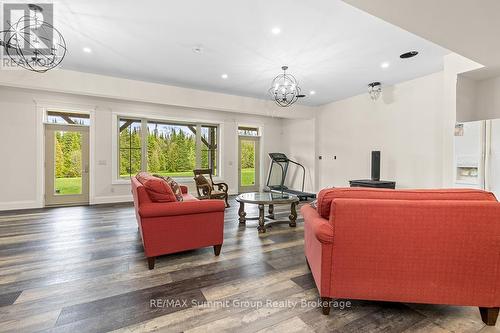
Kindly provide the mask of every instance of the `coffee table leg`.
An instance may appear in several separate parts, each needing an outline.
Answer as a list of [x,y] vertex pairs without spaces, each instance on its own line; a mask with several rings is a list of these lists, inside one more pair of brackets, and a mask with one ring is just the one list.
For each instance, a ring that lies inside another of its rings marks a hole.
[[297,216],[296,207],[297,203],[295,202],[294,201],[291,205],[291,213],[289,216],[290,221],[289,224],[290,227],[296,227],[296,222]]
[[259,210],[259,221],[258,232],[261,233],[265,233],[266,231],[265,225],[264,223],[265,219],[264,214],[264,206],[263,204],[259,204],[258,206]]
[[274,213],[274,206],[275,205],[271,204],[270,203],[268,211],[269,213],[269,218],[273,219],[275,218]]
[[241,224],[245,224],[246,222],[246,217],[245,219],[246,213],[244,210],[244,203],[242,202],[240,202],[240,205],[238,213],[239,215],[239,223]]

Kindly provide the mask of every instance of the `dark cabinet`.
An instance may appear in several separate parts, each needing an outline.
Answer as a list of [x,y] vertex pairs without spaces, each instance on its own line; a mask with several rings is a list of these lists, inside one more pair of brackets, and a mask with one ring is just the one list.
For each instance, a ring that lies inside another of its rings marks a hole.
[[373,180],[351,180],[350,182],[349,180],[350,186],[351,187],[361,187],[376,188],[380,188],[395,189],[396,184],[397,183],[393,181]]

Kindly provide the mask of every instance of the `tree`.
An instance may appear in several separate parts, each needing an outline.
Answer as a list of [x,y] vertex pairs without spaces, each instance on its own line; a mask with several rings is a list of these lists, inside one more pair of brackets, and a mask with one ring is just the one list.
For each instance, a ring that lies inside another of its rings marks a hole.
[[251,142],[246,141],[242,141],[241,146],[241,167],[245,169],[246,168],[254,168],[255,166],[255,153],[254,144]]
[[55,177],[58,178],[64,177],[65,173],[64,166],[64,156],[63,151],[61,145],[61,137],[59,132],[56,133],[55,148]]

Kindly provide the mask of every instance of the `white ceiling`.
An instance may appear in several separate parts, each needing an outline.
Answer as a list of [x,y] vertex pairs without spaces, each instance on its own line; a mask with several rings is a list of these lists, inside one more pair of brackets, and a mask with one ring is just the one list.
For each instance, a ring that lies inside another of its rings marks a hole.
[[[267,99],[270,82],[284,64],[289,66],[289,72],[295,75],[304,92],[309,95],[311,89],[317,94],[300,101],[308,105],[320,105],[365,92],[368,82],[377,81],[389,85],[442,70],[443,57],[448,51],[432,43],[337,0],[302,1],[298,0],[250,1],[221,0],[145,1],[121,0],[55,0],[55,23],[66,39],[69,52],[63,64],[63,68],[87,72]],[[419,50],[420,56],[407,60],[398,59],[400,54],[410,50]],[[204,52],[197,54],[191,50],[196,46],[202,46]],[[280,35],[274,35],[271,31],[275,26],[281,29]],[[388,69],[379,67],[382,62],[390,62]],[[225,72],[230,77],[224,80],[220,77]],[[83,52],[84,47],[91,48],[91,53]]]
[[499,41],[500,25],[500,0],[483,0],[479,1],[463,0],[370,0],[343,0],[346,2],[376,16],[432,41],[487,67],[473,72],[479,77],[488,77],[500,74],[500,45]]

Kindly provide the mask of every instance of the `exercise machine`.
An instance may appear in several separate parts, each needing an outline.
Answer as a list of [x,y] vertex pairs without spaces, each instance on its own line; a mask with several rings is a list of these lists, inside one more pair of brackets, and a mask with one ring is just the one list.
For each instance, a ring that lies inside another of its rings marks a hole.
[[[269,155],[271,162],[269,169],[269,173],[267,179],[266,186],[270,191],[293,194],[298,197],[302,201],[307,200],[310,198],[316,198],[316,194],[312,193],[304,192],[305,174],[305,167],[301,164],[295,161],[291,160],[283,153],[269,153]],[[295,165],[302,169],[303,172],[302,177],[302,185],[301,190],[297,190],[291,189],[284,185],[290,163]],[[279,185],[270,185],[271,179],[272,171],[275,166],[279,167],[281,171],[281,180]]]

